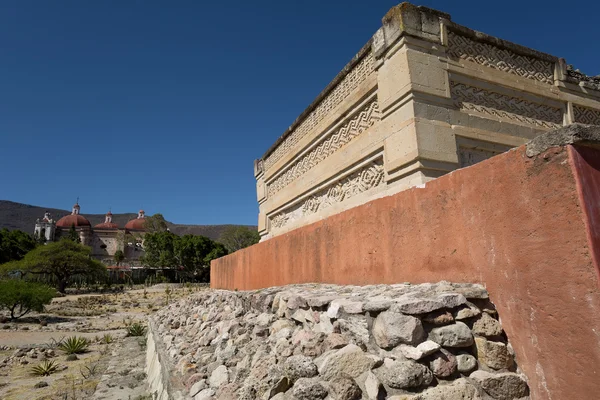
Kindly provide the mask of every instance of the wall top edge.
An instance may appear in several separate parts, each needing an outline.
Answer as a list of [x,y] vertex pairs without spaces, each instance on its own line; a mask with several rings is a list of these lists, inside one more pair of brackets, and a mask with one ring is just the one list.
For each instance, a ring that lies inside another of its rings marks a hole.
[[362,59],[370,53],[372,39],[369,40],[359,51],[320,93],[313,101],[294,121],[290,126],[269,148],[260,159],[264,160],[282,143],[285,138],[291,134],[294,130],[318,105],[348,74]]
[[493,36],[487,34],[450,21],[446,21],[446,26],[451,32],[466,36],[480,42],[484,42],[503,49],[509,50],[518,54],[536,58],[547,61],[553,62],[557,62],[561,59],[556,56],[546,53]]
[[600,147],[600,126],[594,125],[573,124],[548,132],[541,134],[526,144],[526,153],[528,157],[534,157],[553,147],[558,147],[575,144],[586,145],[596,147]]
[[566,61],[562,58],[480,32],[459,24],[452,21],[450,14],[424,6],[418,6],[408,2],[404,2],[391,8],[382,19],[382,26],[300,115],[295,120],[290,126],[269,148],[257,162],[264,160],[300,125],[319,104],[352,70],[364,57],[371,53],[377,58],[381,58],[387,51],[394,44],[403,36],[411,36],[442,44],[442,37],[443,33],[440,27],[444,25],[448,31],[481,42],[522,55],[557,64],[560,69],[559,79],[571,83],[578,85],[585,89],[600,91],[600,75],[595,77],[586,75],[566,65]]

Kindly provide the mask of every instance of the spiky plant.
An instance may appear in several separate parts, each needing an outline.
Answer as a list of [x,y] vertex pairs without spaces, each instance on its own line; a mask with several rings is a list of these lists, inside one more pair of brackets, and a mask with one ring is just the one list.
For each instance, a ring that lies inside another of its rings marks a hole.
[[54,361],[48,360],[43,361],[43,362],[36,366],[32,367],[31,371],[33,375],[40,376],[48,376],[57,371],[59,367],[59,365]]
[[89,345],[89,341],[85,338],[76,336],[72,336],[65,339],[61,344],[59,348],[67,354],[75,354],[84,353],[87,349]]
[[144,336],[146,332],[146,327],[140,323],[136,322],[134,323],[133,323],[127,327],[127,336],[131,336],[136,337]]
[[114,340],[113,336],[109,334],[104,334],[101,340],[101,342],[105,344],[109,344],[113,342]]

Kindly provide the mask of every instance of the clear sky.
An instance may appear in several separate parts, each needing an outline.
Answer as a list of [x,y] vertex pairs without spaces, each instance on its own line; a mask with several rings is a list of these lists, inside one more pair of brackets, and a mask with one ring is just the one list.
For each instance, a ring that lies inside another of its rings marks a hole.
[[[380,25],[381,17],[398,1],[378,0],[136,1],[132,0],[90,1],[1,0],[0,5],[0,199],[50,207],[69,209],[79,195],[83,213],[134,212],[143,207],[150,215],[161,211],[169,221],[188,224],[257,223],[257,213],[253,160],[260,157],[373,34]],[[568,3],[553,1],[444,1],[424,0],[416,3],[449,12],[459,24],[564,58],[589,75],[600,74],[600,46],[598,38],[599,1],[591,0]]]

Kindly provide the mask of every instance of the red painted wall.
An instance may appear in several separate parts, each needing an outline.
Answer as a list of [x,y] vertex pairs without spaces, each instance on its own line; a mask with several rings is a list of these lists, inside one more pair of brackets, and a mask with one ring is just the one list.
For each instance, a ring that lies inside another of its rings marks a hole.
[[[588,233],[587,227],[598,228],[600,221],[596,200],[584,206],[579,196],[600,196],[598,192],[598,150],[555,148],[534,158],[528,158],[523,147],[444,176],[427,184],[425,188],[408,190],[389,197],[379,199],[211,262],[211,287],[243,290],[295,283],[320,282],[351,284],[452,281],[485,283],[500,314],[503,326],[516,352],[518,363],[529,379],[533,399],[594,399],[600,391],[600,294],[590,238],[597,244],[598,235]],[[575,173],[584,182],[578,184]]]
[[593,256],[596,268],[600,277],[600,149],[595,149],[590,147],[574,146],[569,146],[569,153],[576,176],[577,186],[584,213],[584,221],[587,226],[588,239],[591,244]]

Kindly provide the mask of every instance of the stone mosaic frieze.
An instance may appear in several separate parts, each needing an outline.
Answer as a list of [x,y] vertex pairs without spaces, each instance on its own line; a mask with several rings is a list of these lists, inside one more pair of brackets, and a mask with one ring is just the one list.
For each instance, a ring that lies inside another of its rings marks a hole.
[[491,68],[529,79],[550,84],[554,84],[554,64],[548,61],[543,60],[518,54],[509,50],[500,48],[487,43],[480,42],[459,34],[449,31],[448,34],[448,55],[452,57],[476,63]]
[[457,82],[451,81],[450,84],[452,98],[455,106],[466,111],[474,111],[486,117],[492,117],[505,119],[540,127],[547,128],[557,128],[562,126],[563,114],[562,110],[551,106],[525,100]]
[[268,170],[280,159],[286,154],[288,154],[294,146],[304,136],[315,128],[317,124],[330,114],[331,111],[345,100],[361,83],[365,81],[374,70],[374,59],[371,54],[367,54],[319,104],[283,141],[264,161],[264,171]]
[[342,202],[358,194],[366,191],[384,183],[384,174],[383,159],[379,159],[372,162],[355,172],[333,183],[292,207],[277,214],[271,218],[271,228],[276,229],[281,228],[293,222]]
[[320,144],[289,166],[287,170],[268,185],[268,193],[270,197],[288,185],[350,142],[381,119],[377,101],[374,100],[366,105],[353,117],[336,130],[332,131]]
[[574,122],[586,124],[591,125],[600,125],[600,111],[576,105],[574,105],[573,108],[574,118]]

